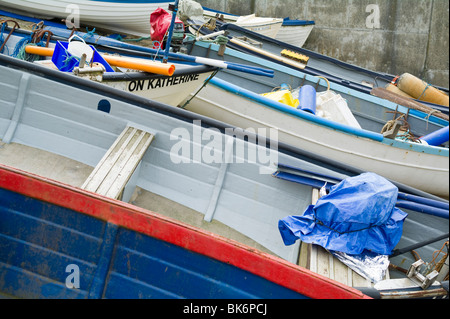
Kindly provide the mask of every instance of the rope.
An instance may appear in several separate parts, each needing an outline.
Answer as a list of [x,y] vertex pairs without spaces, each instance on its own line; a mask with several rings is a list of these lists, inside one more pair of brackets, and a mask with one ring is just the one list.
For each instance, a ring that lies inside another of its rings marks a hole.
[[339,234],[340,235],[346,234],[353,233],[361,231],[370,229],[378,225],[373,225],[366,227],[362,229],[354,230],[349,231],[341,232],[333,228],[326,225],[320,220],[315,216],[314,215],[314,219],[317,224],[321,226],[323,226],[329,229],[330,230],[335,232]]
[[4,40],[3,35],[7,25],[6,21],[2,21],[4,20],[0,21],[2,22],[0,33],[0,47],[2,47],[2,49],[0,52],[1,54],[4,48],[3,46]]
[[69,56],[68,52],[66,50],[67,55],[65,55],[65,61],[64,59],[63,63],[64,61],[63,68],[68,67],[70,62],[74,60],[78,61],[79,63],[80,59],[78,57],[71,55]]
[[186,107],[198,94],[210,81],[219,71],[220,70],[215,70],[211,75],[197,91],[194,95],[181,106],[179,106],[180,108],[185,109]]
[[[388,121],[383,127],[381,131],[381,133],[383,133],[392,129],[397,121],[401,120],[404,116],[404,114],[403,114],[396,119]],[[405,122],[407,122],[404,119],[402,120]]]
[[89,29],[90,28],[86,27],[86,34],[82,36],[83,40],[84,40],[89,37],[94,37],[98,34],[95,34],[95,32],[96,28],[94,27],[90,32]]
[[430,117],[435,113],[437,113],[441,112],[435,109],[431,109],[429,113],[428,114],[425,119],[426,119],[426,123],[427,123],[426,128],[428,131],[429,121]]
[[[446,241],[443,245],[440,250],[435,251],[432,256],[433,257],[431,262],[429,263],[433,266],[432,268],[437,271],[440,271],[446,260],[448,256],[448,250],[446,254],[444,251],[445,246],[446,247],[448,247],[449,243],[449,241]],[[444,254],[444,256],[437,262],[436,263],[437,258],[442,254]]]
[[214,41],[214,43],[218,44],[219,45],[224,45],[222,44],[226,45],[228,43],[229,39],[229,38],[223,35],[219,35],[219,37],[218,35]]
[[151,37],[142,37],[135,39],[127,39],[119,35],[118,35],[116,39],[123,42],[139,42],[145,40],[151,39]]
[[26,53],[25,50],[26,46],[30,45],[34,46],[38,46],[45,47],[46,43],[42,41],[35,43],[32,42],[32,35],[29,36],[22,39],[17,43],[11,56],[19,59],[24,61],[33,62],[40,58],[38,55],[30,54]]
[[24,49],[27,44],[31,42],[32,39],[30,35],[29,37],[25,37],[20,40],[16,45],[11,56],[14,57],[24,60],[25,58]]
[[397,135],[395,138],[400,140],[407,141],[411,141],[417,143],[422,143],[422,141],[414,136],[410,131],[410,126],[406,119],[404,119],[405,114],[401,115],[397,119],[388,121],[383,127],[381,131],[381,134],[392,129],[396,121],[398,121],[402,120],[403,122],[401,129],[405,131],[405,133]]
[[[427,83],[425,84],[427,84],[421,95],[418,97],[418,101],[419,100],[425,95],[426,90],[430,87],[431,87],[431,85]],[[424,81],[423,83],[425,83]]]
[[[330,89],[330,84],[328,80],[329,79],[324,78],[326,77],[321,76],[317,76],[317,78],[322,79],[324,79],[326,81],[327,85],[327,91],[331,90]],[[320,80],[319,81],[320,83]]]

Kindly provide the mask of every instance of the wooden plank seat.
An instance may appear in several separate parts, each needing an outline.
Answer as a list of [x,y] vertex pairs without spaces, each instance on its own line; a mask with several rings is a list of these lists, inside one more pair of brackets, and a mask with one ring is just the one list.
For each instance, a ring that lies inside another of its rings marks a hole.
[[[374,284],[369,280],[363,277],[346,265],[344,264],[321,246],[302,242],[301,245],[298,263],[301,266],[326,277],[337,281],[351,287],[373,287]],[[319,189],[313,189],[312,202],[314,205],[319,197]],[[389,278],[388,271],[385,279]]]
[[124,130],[119,136],[103,157],[83,184],[81,188],[112,198],[122,200],[124,190],[142,159],[144,155],[154,138],[154,134],[129,126],[124,129]]

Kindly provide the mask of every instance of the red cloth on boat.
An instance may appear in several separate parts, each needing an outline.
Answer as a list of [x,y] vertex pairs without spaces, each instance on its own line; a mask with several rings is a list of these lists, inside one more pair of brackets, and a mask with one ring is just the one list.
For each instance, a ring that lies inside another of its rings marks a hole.
[[[150,16],[151,31],[150,33],[152,41],[157,41],[162,42],[164,38],[166,32],[170,26],[172,18],[172,14],[168,12],[161,8],[157,8]],[[176,23],[183,23],[177,16],[175,22]]]

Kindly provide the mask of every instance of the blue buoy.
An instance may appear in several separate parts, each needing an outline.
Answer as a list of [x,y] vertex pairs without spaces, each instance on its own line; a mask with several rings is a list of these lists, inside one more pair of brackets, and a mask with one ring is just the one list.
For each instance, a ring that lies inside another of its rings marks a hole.
[[316,111],[316,91],[314,87],[310,85],[305,85],[303,86],[302,86],[299,92],[299,96],[298,98],[300,103],[298,109],[309,112],[315,115]]
[[437,146],[438,146],[448,141],[449,141],[449,126],[447,126],[420,138],[420,140],[424,141],[428,143],[428,145]]

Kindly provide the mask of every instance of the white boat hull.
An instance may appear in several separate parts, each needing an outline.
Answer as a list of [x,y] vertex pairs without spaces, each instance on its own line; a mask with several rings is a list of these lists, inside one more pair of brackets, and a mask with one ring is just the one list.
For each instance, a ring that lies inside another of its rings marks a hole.
[[235,23],[237,25],[244,28],[268,37],[275,38],[282,26],[283,20],[284,19],[256,17],[253,13],[253,15],[239,17]]
[[298,47],[302,47],[308,38],[310,34],[313,29],[314,25],[294,26],[285,26],[283,25],[276,36],[275,39]]
[[[313,24],[297,25],[289,25],[283,23],[283,19],[265,18],[259,18],[269,21],[269,19],[277,20],[276,23],[272,29],[273,30],[264,31],[261,26],[257,26],[255,21],[255,26],[248,26],[238,23],[237,22],[240,17],[235,15],[226,14],[222,14],[223,20],[229,23],[233,23],[239,26],[275,39],[295,46],[302,47],[306,41],[310,34],[314,26]],[[216,16],[216,12],[208,10],[204,10],[204,16],[207,18],[213,18]],[[278,25],[279,21],[278,20],[281,20],[281,24]]]
[[108,81],[103,81],[102,83],[125,92],[129,92],[142,97],[173,106],[177,106],[191,94],[196,92],[204,82],[213,72],[203,73],[198,74],[174,76],[171,78],[151,79],[131,81],[122,81],[118,82]]
[[448,157],[420,152],[405,148],[394,147],[388,144],[346,133],[310,122],[262,105],[210,84],[201,91],[191,102],[187,107],[188,110],[223,121],[242,128],[277,128],[279,141],[340,162],[346,163],[363,170],[373,172],[397,182],[411,186],[424,191],[448,198],[449,194],[449,162]]
[[157,1],[145,3],[111,2],[79,0],[0,0],[0,5],[7,8],[21,11],[36,16],[66,19],[72,14],[76,14],[78,9],[81,24],[112,30],[117,32],[126,33],[142,36],[150,37],[150,14],[159,7],[168,9],[168,5],[175,1]]

